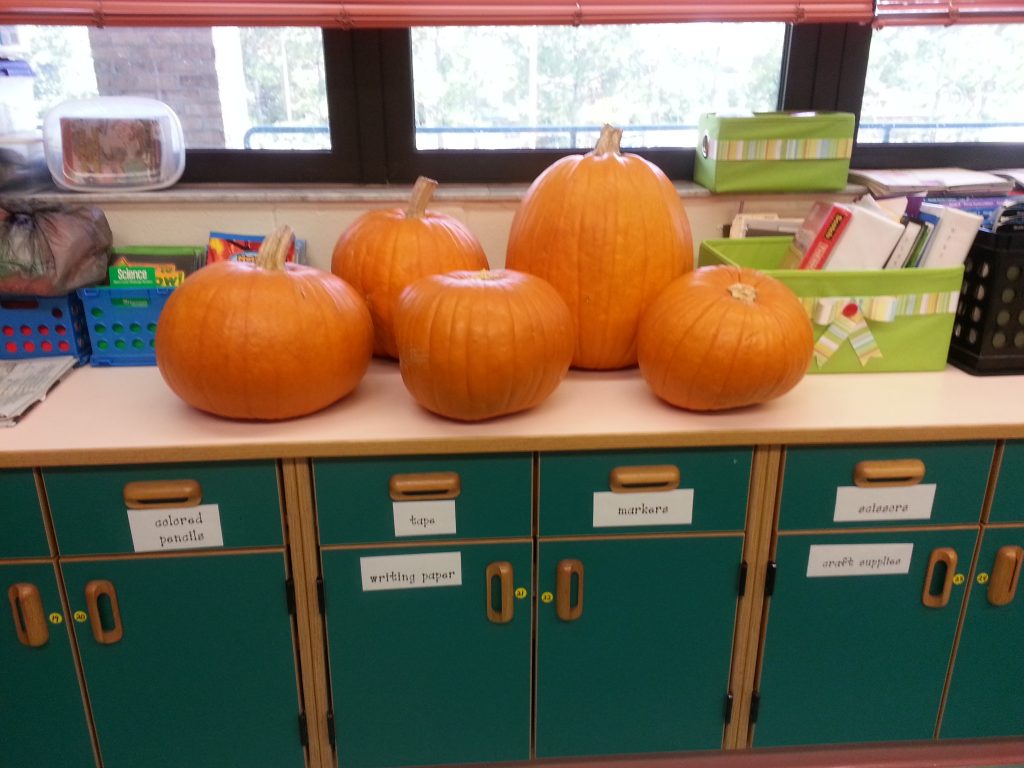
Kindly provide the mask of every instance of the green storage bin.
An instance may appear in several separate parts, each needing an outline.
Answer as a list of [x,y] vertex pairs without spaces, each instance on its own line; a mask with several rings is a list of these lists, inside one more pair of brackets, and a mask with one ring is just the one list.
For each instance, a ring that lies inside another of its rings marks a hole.
[[[963,266],[929,269],[839,271],[779,269],[792,237],[757,237],[703,241],[699,251],[699,265],[726,264],[754,268],[767,273],[784,283],[799,297],[812,321],[816,341],[815,354],[809,365],[808,373],[888,372],[941,370],[945,367],[963,275]],[[854,317],[864,319],[845,336],[842,312],[855,304],[858,311]]]
[[700,117],[694,176],[696,182],[714,192],[795,192],[840,190],[846,186],[854,135],[855,115],[843,112],[769,112],[743,117],[730,117],[708,112]]

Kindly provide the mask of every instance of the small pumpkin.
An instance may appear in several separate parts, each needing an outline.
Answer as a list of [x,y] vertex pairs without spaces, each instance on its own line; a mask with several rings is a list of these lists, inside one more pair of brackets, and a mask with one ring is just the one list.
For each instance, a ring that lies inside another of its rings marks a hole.
[[658,397],[677,407],[699,411],[723,410],[765,402],[782,395],[794,387],[806,373],[813,351],[813,330],[806,312],[794,293],[777,279],[756,270],[725,265],[703,267],[672,282],[642,317],[638,341],[639,368],[644,379]]
[[207,265],[189,276],[169,297],[160,315],[155,336],[156,363],[170,389],[192,406],[217,415],[241,419],[275,420],[304,415],[324,408],[353,391],[366,372],[372,353],[372,330],[369,312],[359,294],[336,275],[310,267],[283,262],[293,235],[290,228],[282,226],[264,240],[255,263],[227,261]]
[[655,165],[638,156],[620,151],[621,130],[605,125],[594,150],[586,154],[562,157],[540,174],[527,191],[514,216],[508,240],[506,267],[537,275],[550,282],[570,306],[579,332],[572,366],[589,369],[614,369],[636,365],[636,336],[641,314],[669,282],[693,268],[693,243],[688,219],[679,195],[665,174]]
[[540,278],[509,270],[458,271],[421,278],[406,288],[397,304],[395,327],[401,377],[412,398],[429,411],[455,420],[478,421],[530,409],[545,400],[566,376],[576,342],[570,311],[556,291]]
[[341,234],[333,250],[331,270],[362,294],[371,312],[374,331],[374,354],[395,359],[398,355],[393,326],[394,305],[404,288],[414,280],[426,275],[466,269],[487,269],[488,263],[483,247],[469,229],[454,217],[426,209],[438,182],[422,176],[415,183],[408,207],[370,211],[360,216]]

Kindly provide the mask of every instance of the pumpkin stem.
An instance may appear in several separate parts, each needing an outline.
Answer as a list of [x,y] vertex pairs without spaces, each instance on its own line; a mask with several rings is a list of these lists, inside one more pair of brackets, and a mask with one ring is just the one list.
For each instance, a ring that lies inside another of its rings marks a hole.
[[754,304],[757,298],[757,291],[755,287],[751,285],[743,283],[734,283],[727,288],[732,298],[747,304]]
[[427,206],[434,192],[438,185],[438,182],[427,177],[421,176],[417,178],[411,194],[410,201],[405,213],[407,218],[417,218],[421,217],[425,214]]
[[288,224],[283,224],[274,229],[261,243],[257,255],[256,263],[259,268],[263,269],[280,271],[284,269],[284,265],[294,237],[293,229]]
[[619,154],[623,130],[615,127],[609,124],[604,124],[594,150],[593,154],[597,155],[610,154]]

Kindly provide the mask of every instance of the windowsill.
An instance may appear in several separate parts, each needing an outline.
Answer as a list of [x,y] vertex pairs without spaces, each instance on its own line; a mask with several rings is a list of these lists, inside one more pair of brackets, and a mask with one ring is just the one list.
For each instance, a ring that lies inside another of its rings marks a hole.
[[[27,189],[0,191],[0,206],[14,202],[87,203],[175,204],[190,203],[205,205],[230,202],[275,203],[317,202],[385,204],[408,201],[411,184],[381,185],[330,184],[305,185],[301,184],[178,184],[166,189],[147,191],[103,191],[75,192],[60,190],[48,182]],[[440,185],[432,198],[437,202],[460,203],[499,203],[518,202],[528,188],[527,184],[452,184]],[[691,181],[676,181],[675,186],[682,198],[788,197],[819,196],[824,193],[770,193],[766,195],[750,193],[718,195]],[[849,185],[844,189],[829,194],[845,196],[862,194],[866,189],[859,185]]]

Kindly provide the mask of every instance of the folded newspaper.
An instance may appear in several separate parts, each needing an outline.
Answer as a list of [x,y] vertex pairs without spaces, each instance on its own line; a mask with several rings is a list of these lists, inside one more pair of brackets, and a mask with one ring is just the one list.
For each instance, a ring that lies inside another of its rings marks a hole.
[[44,399],[50,390],[70,372],[78,362],[74,356],[57,356],[20,360],[0,361],[0,427],[12,427],[34,405]]

